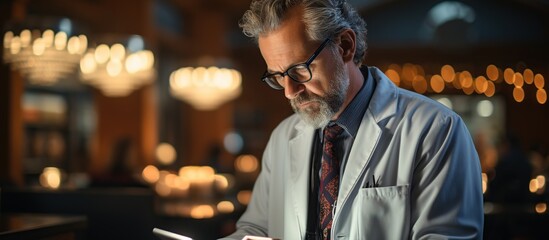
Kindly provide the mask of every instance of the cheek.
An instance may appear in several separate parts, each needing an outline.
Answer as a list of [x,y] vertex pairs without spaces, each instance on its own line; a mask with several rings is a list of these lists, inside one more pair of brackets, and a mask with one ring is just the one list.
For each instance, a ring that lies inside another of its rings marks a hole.
[[309,94],[313,94],[322,97],[326,96],[326,93],[329,92],[330,86],[330,79],[324,75],[319,74],[315,77],[309,82],[305,84],[306,88],[306,90]]
[[337,81],[336,71],[337,69],[337,63],[332,61],[325,65],[320,69],[318,69],[317,78],[315,78],[314,87],[316,91],[322,92],[323,93],[318,95],[324,96],[328,91],[329,93],[331,89],[334,81]]
[[326,93],[330,92],[334,81],[336,81],[338,68],[342,68],[343,64],[340,59],[336,59],[337,54],[331,52],[330,53],[331,49],[326,49],[318,56],[316,65],[313,74],[313,78],[310,83],[310,87],[307,86],[308,91],[312,93],[316,94],[320,96],[326,96]]

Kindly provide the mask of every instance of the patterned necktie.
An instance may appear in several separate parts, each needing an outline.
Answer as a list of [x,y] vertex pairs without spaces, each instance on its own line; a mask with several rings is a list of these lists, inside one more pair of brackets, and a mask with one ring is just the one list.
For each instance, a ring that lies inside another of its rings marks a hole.
[[324,131],[324,145],[321,164],[321,171],[319,193],[319,198],[320,214],[319,218],[320,228],[322,232],[322,239],[326,240],[330,238],[330,230],[331,232],[333,214],[332,211],[337,199],[339,184],[340,162],[334,150],[334,143],[337,137],[343,130],[338,124],[332,124],[331,126],[327,126]]

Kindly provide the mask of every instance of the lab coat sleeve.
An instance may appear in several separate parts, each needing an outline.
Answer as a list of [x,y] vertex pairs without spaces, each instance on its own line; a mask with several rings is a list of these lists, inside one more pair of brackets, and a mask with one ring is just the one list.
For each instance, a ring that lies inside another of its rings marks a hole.
[[418,148],[419,160],[415,165],[411,196],[411,239],[482,239],[483,225],[483,202],[480,163],[468,130],[459,116],[455,114],[434,119],[431,126],[427,128],[424,137],[423,145]]

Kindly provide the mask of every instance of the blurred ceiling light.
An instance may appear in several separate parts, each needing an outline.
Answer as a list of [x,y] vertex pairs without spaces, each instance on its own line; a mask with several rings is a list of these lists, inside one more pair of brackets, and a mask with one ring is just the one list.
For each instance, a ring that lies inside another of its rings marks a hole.
[[148,165],[143,169],[142,174],[143,179],[149,183],[155,183],[159,180],[160,176],[159,169],[152,165]]
[[40,176],[39,180],[40,184],[44,187],[53,189],[57,189],[60,187],[61,181],[61,173],[60,169],[53,167],[48,167],[44,168],[42,173]]
[[536,92],[536,97],[537,101],[541,104],[545,104],[547,100],[547,94],[545,90],[543,89],[538,89]]
[[[462,91],[465,95],[482,94],[488,97],[493,97],[498,89],[506,86],[503,82],[513,87],[513,97],[516,102],[523,102],[526,95],[525,88],[530,89],[529,85],[534,85],[537,89],[535,94],[537,102],[541,104],[545,104],[547,100],[547,93],[544,88],[545,84],[544,76],[528,68],[522,73],[509,68],[502,70],[495,65],[491,64],[486,67],[486,75],[481,75],[474,77],[472,73],[468,70],[456,71],[452,65],[443,65],[440,69],[440,73],[425,72],[422,66],[409,63],[406,63],[401,66],[393,63],[389,65],[385,72],[386,74],[397,86],[423,94],[427,92],[436,94],[442,93],[451,88]],[[496,84],[500,84],[496,89]]]
[[477,105],[477,114],[480,116],[485,117],[489,117],[493,114],[494,108],[494,107],[493,103],[489,100],[481,100]]
[[487,88],[485,92],[484,91],[485,96],[490,97],[494,96],[495,92],[495,85],[493,81],[488,81],[487,84]]
[[483,194],[487,192],[486,191],[488,187],[488,178],[486,173],[482,173],[482,188]]
[[217,204],[217,210],[222,213],[232,213],[234,210],[234,204],[232,202],[228,201],[222,201]]
[[217,188],[224,191],[225,190],[228,188],[229,184],[229,182],[226,176],[220,174],[216,174],[214,177],[214,178],[216,185]]
[[206,166],[186,166],[179,169],[179,177],[184,178],[188,180],[192,183],[207,184],[212,184],[215,180],[215,171],[212,167]]
[[495,81],[499,78],[499,73],[500,71],[495,65],[491,64],[487,66],[486,70],[486,74],[487,76],[490,80]]
[[531,179],[529,183],[529,188],[530,192],[534,193],[538,191],[539,187],[539,181],[538,183],[537,179]]
[[400,86],[400,76],[396,70],[389,68],[385,73],[386,75],[395,85]]
[[538,188],[544,188],[545,186],[545,184],[546,180],[544,175],[538,175],[536,178],[536,179],[538,182]]
[[506,83],[510,85],[514,83],[515,77],[514,73],[515,74],[514,70],[510,68],[506,68],[504,71],[504,79]]
[[70,36],[70,30],[71,25],[69,19],[63,19],[60,24],[62,31],[54,32],[51,28],[42,32],[36,29],[32,30],[26,29],[22,30],[18,36],[11,31],[7,31],[4,35],[3,42],[4,51],[3,58],[5,62],[11,65],[12,70],[18,70],[31,84],[40,85],[52,85],[62,79],[66,79],[77,71],[78,63],[82,55],[87,50],[88,41],[86,35]]
[[428,21],[433,28],[440,26],[447,22],[454,20],[462,20],[468,23],[473,23],[475,19],[475,13],[474,9],[467,5],[463,3],[455,1],[444,1],[439,3],[430,9],[427,18]]
[[547,208],[547,204],[545,203],[539,203],[535,205],[535,209],[536,213],[541,214],[546,212]]
[[173,188],[177,187],[179,183],[179,179],[181,179],[176,175],[172,173],[169,174],[165,176],[167,177],[164,178],[164,182],[168,187]]
[[176,187],[180,190],[185,191],[189,190],[190,186],[190,181],[187,181],[189,180],[184,178],[178,177],[176,181]]
[[244,141],[243,137],[239,133],[235,131],[231,131],[224,136],[223,142],[225,149],[229,152],[233,154],[236,154],[240,152],[244,146]]
[[197,219],[201,219],[210,218],[214,216],[215,214],[215,212],[212,206],[208,205],[197,205],[199,206],[194,206],[191,210],[190,214],[192,218]]
[[170,78],[170,91],[173,96],[190,104],[195,108],[199,110],[212,110],[218,107],[222,104],[239,96],[241,92],[241,75],[239,71],[232,69],[213,67],[201,67],[196,68],[190,67],[181,68],[171,73]]
[[530,69],[525,69],[523,74],[524,80],[526,83],[527,84],[532,84],[534,80],[534,74],[532,70]]
[[450,109],[453,109],[453,105],[451,100],[450,99],[446,97],[442,97],[442,98],[437,99],[438,102],[444,105]]
[[172,164],[175,160],[177,155],[175,149],[171,144],[167,143],[162,143],[157,146],[156,151],[156,155],[157,159],[161,164],[166,165]]
[[445,84],[443,78],[439,75],[436,74],[431,77],[431,82],[430,80],[432,90],[436,93],[440,93],[444,90]]
[[517,87],[518,87],[522,88],[524,84],[524,79],[522,74],[518,72],[517,71],[514,75],[514,79],[513,84]]
[[479,77],[475,78],[474,83],[475,91],[479,94],[481,94],[485,92],[488,88],[488,80],[483,76],[477,76]]
[[156,193],[160,196],[166,197],[170,195],[172,190],[170,187],[165,184],[161,182],[159,182],[155,185],[154,189],[155,188]]
[[513,89],[513,96],[516,102],[522,102],[524,100],[525,94],[523,88],[518,86]]
[[544,87],[545,83],[545,81],[543,75],[539,74],[536,74],[534,78],[534,83],[536,87],[536,88],[541,89]]
[[240,204],[244,205],[248,205],[251,199],[252,192],[249,190],[243,190],[237,193],[237,199]]
[[256,171],[258,168],[258,164],[259,166],[258,160],[255,156],[251,155],[240,155],[235,161],[235,166],[236,170],[242,172],[246,173],[250,173]]
[[428,85],[426,80],[423,76],[419,75],[415,75],[413,79],[412,84],[414,91],[419,92],[417,93],[423,94],[427,91]]
[[441,67],[441,77],[443,78],[445,82],[452,82],[454,79],[456,74],[454,68],[450,65],[445,65]]
[[156,72],[154,68],[154,55],[151,50],[140,49],[135,46],[144,46],[144,44],[135,44],[136,39],[142,39],[140,36],[134,35],[127,41],[128,48],[120,43],[116,43],[110,46],[106,44],[101,44],[94,48],[90,48],[80,61],[80,66],[82,81],[101,90],[105,96],[112,97],[121,97],[129,95],[132,91],[154,81]]

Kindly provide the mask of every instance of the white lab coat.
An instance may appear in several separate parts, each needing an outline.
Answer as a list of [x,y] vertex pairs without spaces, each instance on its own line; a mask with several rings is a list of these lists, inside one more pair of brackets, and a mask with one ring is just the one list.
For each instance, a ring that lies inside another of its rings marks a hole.
[[[370,71],[377,84],[369,105],[364,115],[342,176],[332,230],[332,239],[374,239],[482,239],[483,221],[483,202],[480,163],[468,130],[459,116],[449,109],[426,97],[396,87],[379,69],[371,67]],[[240,239],[245,235],[268,236],[286,240],[304,239],[307,221],[308,185],[312,144],[314,129],[303,122],[294,114],[282,122],[273,132],[262,158],[262,170],[255,184],[251,201],[246,211],[237,223],[238,230],[227,239]],[[372,179],[373,174],[379,181],[380,187],[366,188],[366,182]]]

